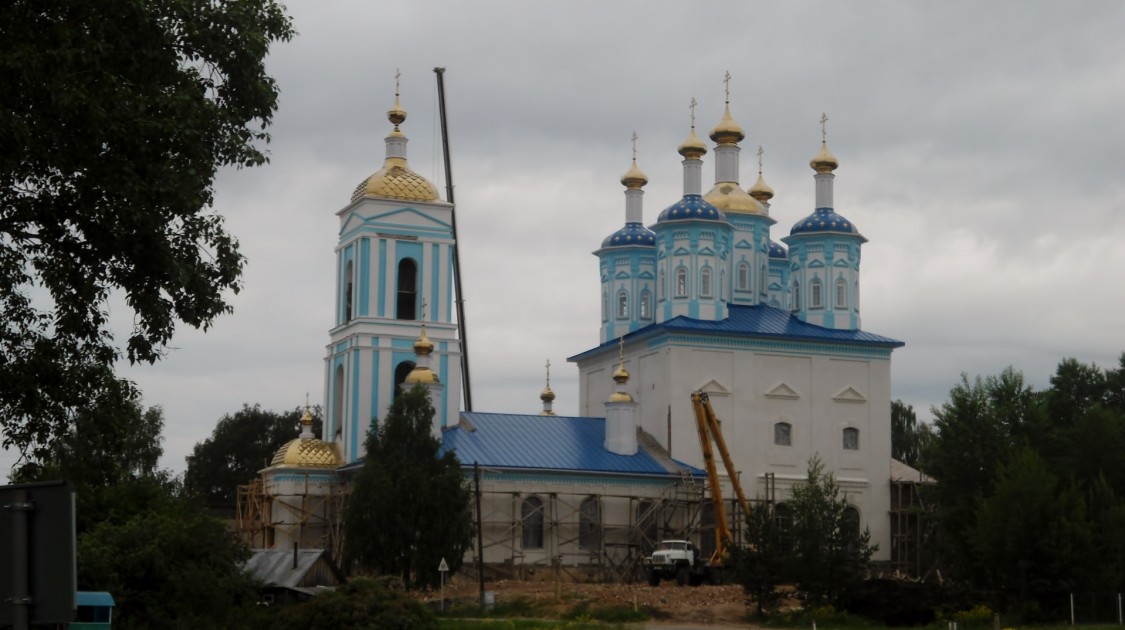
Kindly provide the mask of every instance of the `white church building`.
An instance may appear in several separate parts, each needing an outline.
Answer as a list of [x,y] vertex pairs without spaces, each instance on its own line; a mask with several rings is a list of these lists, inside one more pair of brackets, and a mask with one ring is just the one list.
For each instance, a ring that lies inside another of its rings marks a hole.
[[[815,208],[793,213],[788,231],[775,238],[770,189],[760,175],[748,190],[740,183],[739,145],[746,135],[730,114],[730,102],[711,134],[715,185],[704,191],[704,158],[710,149],[693,127],[678,149],[683,165],[683,193],[646,222],[642,200],[647,179],[635,161],[621,179],[625,195],[623,227],[599,241],[591,234],[600,277],[590,279],[590,299],[601,299],[600,346],[571,349],[580,377],[579,417],[555,416],[548,374],[542,412],[524,415],[461,411],[461,348],[453,306],[453,207],[406,162],[405,113],[396,94],[384,166],[357,186],[349,202],[339,212],[335,314],[325,361],[325,446],[336,451],[343,478],[362,463],[365,435],[379,425],[400,385],[418,383],[428,386],[435,409],[434,432],[460,459],[470,479],[476,463],[482,472],[484,562],[495,574],[530,578],[566,571],[578,579],[635,579],[641,558],[660,538],[692,538],[705,550],[714,544],[714,515],[706,498],[706,479],[690,399],[693,390],[708,392],[747,495],[773,501],[782,519],[790,487],[804,478],[809,459],[819,455],[879,547],[875,560],[891,558],[890,354],[904,343],[861,330],[860,291],[861,232],[834,206],[833,187],[838,161],[828,150],[825,133],[812,161]],[[742,515],[731,509],[732,530],[739,531]],[[466,554],[467,566],[476,561],[476,551]]]

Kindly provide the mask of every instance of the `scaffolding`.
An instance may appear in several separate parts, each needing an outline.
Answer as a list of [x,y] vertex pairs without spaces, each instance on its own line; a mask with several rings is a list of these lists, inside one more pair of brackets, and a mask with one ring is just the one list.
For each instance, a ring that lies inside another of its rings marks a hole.
[[237,492],[237,534],[249,547],[259,549],[287,548],[296,542],[303,549],[325,549],[332,561],[339,564],[343,545],[343,516],[347,493],[345,485],[341,483],[318,484],[318,492],[310,492],[310,472],[302,472],[304,481],[291,491],[281,492],[271,489],[260,476],[247,485],[239,486]]
[[915,579],[924,580],[933,568],[932,545],[932,508],[924,500],[924,486],[931,482],[920,476],[918,480],[906,479],[891,479],[890,521],[891,529],[891,568],[896,574]]
[[[644,561],[662,539],[695,539],[702,553],[710,554],[716,545],[714,509],[709,499],[707,483],[693,476],[689,470],[680,469],[680,476],[649,496],[626,490],[622,492],[590,492],[577,485],[568,491],[552,490],[537,492],[522,488],[505,488],[495,479],[482,483],[480,515],[473,508],[473,519],[485,531],[483,553],[486,579],[534,580],[543,579],[585,582],[635,582],[645,580]],[[542,537],[535,534],[530,549],[525,543],[524,525],[529,516],[538,521],[539,515],[524,513],[525,498],[541,497]],[[726,502],[730,528],[735,534],[735,544],[742,544],[745,517],[735,499]],[[591,530],[583,531],[583,505],[591,501],[598,506],[598,519]],[[480,555],[475,546],[461,571],[468,575],[476,575]]]

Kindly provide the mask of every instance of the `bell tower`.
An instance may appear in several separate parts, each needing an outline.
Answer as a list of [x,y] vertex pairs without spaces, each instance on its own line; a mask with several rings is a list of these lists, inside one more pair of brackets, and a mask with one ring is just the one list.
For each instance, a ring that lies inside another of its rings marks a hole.
[[340,223],[337,257],[335,315],[325,362],[325,441],[337,443],[346,463],[364,456],[363,445],[367,434],[384,417],[398,391],[418,365],[414,342],[424,337],[434,346],[427,356],[428,367],[444,387],[430,389],[436,431],[457,421],[460,399],[460,346],[457,327],[453,320],[453,258],[452,205],[440,199],[433,183],[409,169],[406,156],[407,139],[400,127],[407,117],[399,102],[398,77],[396,73],[395,106],[386,114],[393,128],[386,138],[386,157],[382,168],[359,183],[346,206],[337,212]]

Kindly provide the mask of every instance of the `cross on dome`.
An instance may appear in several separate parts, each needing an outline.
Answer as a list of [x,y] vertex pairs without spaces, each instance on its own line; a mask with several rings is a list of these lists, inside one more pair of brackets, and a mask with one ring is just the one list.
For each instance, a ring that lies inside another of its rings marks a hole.
[[726,71],[723,82],[725,86],[725,102],[729,105],[730,89],[730,84],[731,76],[729,72],[730,71]]
[[820,120],[822,127],[822,143],[826,145],[827,127],[827,123],[829,119],[828,115],[826,113],[822,113]]
[[693,130],[695,126],[695,109],[698,104],[694,97],[692,97],[689,107],[691,112],[691,126]]

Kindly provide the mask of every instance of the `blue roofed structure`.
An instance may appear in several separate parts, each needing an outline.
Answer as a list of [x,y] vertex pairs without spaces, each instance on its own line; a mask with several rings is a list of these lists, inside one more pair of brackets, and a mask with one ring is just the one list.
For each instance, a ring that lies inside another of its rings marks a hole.
[[672,459],[651,445],[642,443],[637,453],[630,456],[613,453],[604,447],[606,436],[604,418],[464,412],[459,425],[443,431],[441,452],[453,451],[464,467],[477,463],[491,469],[503,469],[582,473],[591,475],[672,476],[679,479],[683,470],[692,476],[704,477],[703,471]]
[[[860,330],[827,328],[802,321],[792,314],[773,307],[763,305],[743,306],[731,304],[729,308],[729,316],[721,320],[704,320],[680,316],[648,326],[626,335],[626,339],[633,340],[657,337],[669,333],[692,333],[704,335],[719,335],[768,340],[855,345],[891,349],[904,346],[904,342]],[[617,346],[620,340],[615,339],[573,356],[567,360],[574,362]]]

